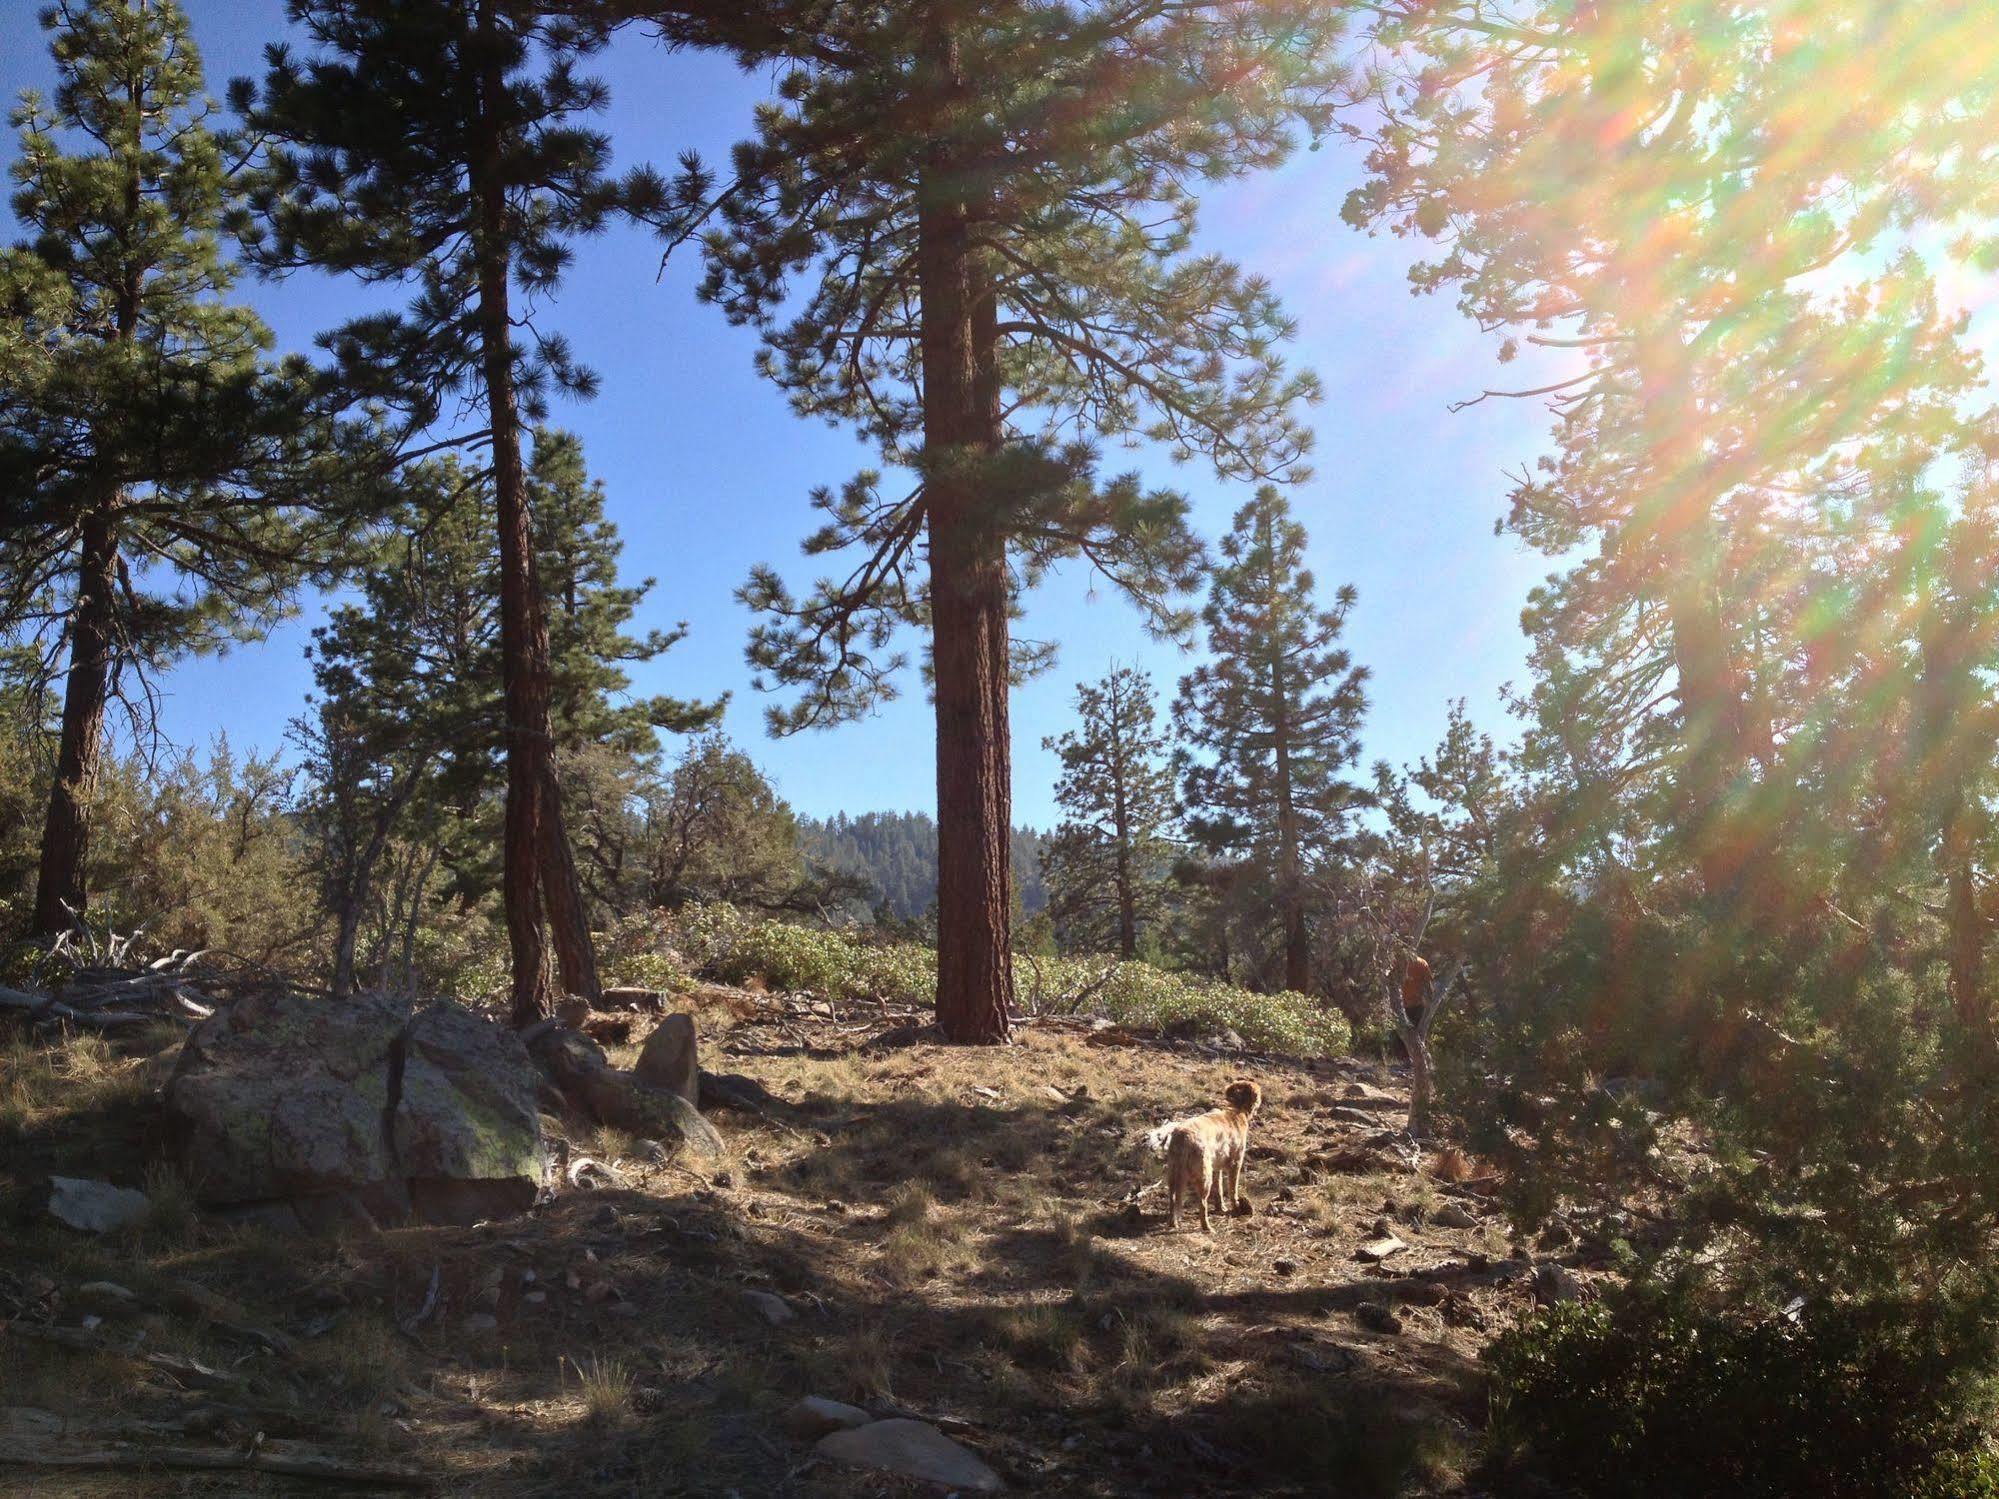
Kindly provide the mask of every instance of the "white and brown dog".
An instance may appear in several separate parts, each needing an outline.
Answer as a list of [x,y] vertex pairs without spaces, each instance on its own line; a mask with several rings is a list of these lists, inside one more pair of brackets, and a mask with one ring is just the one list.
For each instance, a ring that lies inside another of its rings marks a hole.
[[1249,1124],[1261,1101],[1260,1088],[1252,1081],[1236,1080],[1224,1090],[1225,1106],[1203,1114],[1156,1127],[1146,1137],[1154,1149],[1163,1151],[1166,1157],[1165,1180],[1171,1225],[1178,1228],[1180,1201],[1189,1194],[1198,1203],[1202,1229],[1211,1233],[1210,1206],[1225,1213],[1248,1206],[1239,1189]]

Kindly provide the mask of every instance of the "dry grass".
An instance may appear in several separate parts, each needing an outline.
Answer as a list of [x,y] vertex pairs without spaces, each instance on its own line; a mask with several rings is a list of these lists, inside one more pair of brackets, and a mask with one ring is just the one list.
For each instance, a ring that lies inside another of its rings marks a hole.
[[628,1414],[633,1385],[631,1373],[623,1361],[615,1357],[593,1354],[574,1364],[586,1419],[594,1424],[607,1425],[620,1421]]
[[[629,1188],[565,1193],[532,1216],[476,1229],[401,1229],[370,1240],[304,1245],[196,1221],[178,1178],[153,1169],[156,1222],[112,1245],[38,1231],[20,1255],[65,1288],[102,1277],[140,1288],[170,1276],[223,1291],[298,1340],[297,1362],[286,1365],[214,1327],[169,1317],[148,1338],[231,1370],[320,1431],[421,1454],[445,1496],[751,1492],[833,1499],[883,1492],[877,1479],[822,1465],[805,1473],[777,1418],[805,1393],[970,1422],[968,1441],[1025,1493],[1449,1493],[1480,1403],[1470,1361],[1481,1335],[1410,1305],[1401,1339],[1358,1332],[1348,1313],[1355,1299],[1388,1294],[1351,1251],[1387,1203],[1411,1248],[1398,1272],[1460,1252],[1465,1239],[1420,1228],[1436,1190],[1408,1171],[1342,1176],[1307,1163],[1367,1133],[1326,1117],[1358,1069],[1211,1057],[1196,1049],[1090,1048],[1072,1034],[1032,1027],[1009,1049],[867,1048],[855,1015],[762,1024],[737,996],[704,1010],[733,1023],[702,1033],[706,1066],[752,1075],[790,1105],[783,1120],[718,1114],[736,1156],[726,1185],[655,1167],[615,1132],[573,1133],[587,1153],[625,1161]],[[20,1146],[0,1168],[0,1190],[17,1196],[47,1163],[111,1149],[137,1180],[153,1113],[140,1059],[88,1044],[77,1052],[14,1046],[0,1057],[0,1143]],[[1144,1129],[1212,1103],[1222,1082],[1249,1071],[1275,1101],[1259,1117],[1244,1185],[1256,1213],[1218,1222],[1214,1236],[1167,1232],[1155,1193],[1127,1202],[1160,1175]],[[3,1373],[10,1400],[119,1404],[163,1394],[131,1363],[50,1350]],[[797,1316],[772,1327],[744,1304],[746,1287],[784,1294]],[[412,1334],[401,1331],[436,1272],[438,1307]],[[1516,1285],[1485,1294],[1489,1325],[1503,1326]],[[167,1495],[183,1486],[150,1479],[122,1492]],[[471,1313],[497,1317],[495,1332],[466,1331]]]

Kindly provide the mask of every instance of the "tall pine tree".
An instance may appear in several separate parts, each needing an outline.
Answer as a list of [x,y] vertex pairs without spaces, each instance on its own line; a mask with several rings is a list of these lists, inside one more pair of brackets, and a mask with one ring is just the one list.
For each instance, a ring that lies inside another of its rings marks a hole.
[[[298,731],[311,756],[315,792],[308,803],[329,907],[336,917],[335,989],[344,991],[353,981],[353,940],[370,898],[375,868],[391,836],[424,838],[439,850],[452,893],[461,898],[484,897],[504,864],[488,811],[503,801],[507,778],[507,713],[502,691],[500,607],[489,585],[498,565],[499,534],[486,486],[453,458],[413,465],[405,479],[405,501],[372,533],[359,602],[339,606],[315,636],[311,654],[319,700]],[[658,752],[656,729],[689,733],[713,723],[721,707],[660,696],[629,698],[628,665],[657,658],[679,638],[678,632],[625,633],[651,582],[619,583],[620,537],[604,515],[603,486],[586,475],[580,442],[566,431],[537,430],[528,481],[534,510],[537,569],[550,590],[551,724],[559,754],[591,751],[643,766]]]
[[[36,638],[47,675],[66,657],[59,748],[44,824],[32,927],[44,935],[65,929],[85,904],[91,810],[111,703],[127,700],[139,733],[149,728],[153,699],[144,679],[179,656],[249,637],[284,607],[291,589],[330,562],[336,529],[327,513],[380,468],[362,449],[364,430],[335,423],[327,390],[303,361],[268,361],[271,334],[249,309],[226,302],[236,270],[219,252],[218,233],[236,200],[185,14],[172,0],[101,0],[53,5],[44,15],[58,80],[51,99],[29,93],[12,117],[21,135],[13,210],[30,237],[0,255],[0,561],[0,629]],[[137,697],[124,697],[134,672],[142,679]]]
[[1061,761],[1056,797],[1064,815],[1042,854],[1052,914],[1066,944],[1093,950],[1112,944],[1125,960],[1136,956],[1141,925],[1150,925],[1159,908],[1162,876],[1171,849],[1165,836],[1176,810],[1165,735],[1158,724],[1150,678],[1133,667],[1116,667],[1097,684],[1079,685],[1076,702],[1081,727],[1043,742]]
[[1367,674],[1337,642],[1356,594],[1343,586],[1330,610],[1317,606],[1314,575],[1302,565],[1307,537],[1280,492],[1267,485],[1235,517],[1203,616],[1211,659],[1182,679],[1174,716],[1186,748],[1181,755],[1188,830],[1208,852],[1248,856],[1270,874],[1283,935],[1284,985],[1297,992],[1311,991],[1310,878],[1315,864],[1336,856],[1368,794],[1344,773],[1357,762]]
[[924,631],[936,713],[940,1029],[955,1042],[1005,1039],[1011,1003],[1009,685],[1047,655],[1009,638],[1021,592],[1057,559],[1081,556],[1136,600],[1160,629],[1185,625],[1172,597],[1191,582],[1198,557],[1179,496],[1097,476],[1092,441],[1145,433],[1236,478],[1295,474],[1308,442],[1296,414],[1312,383],[1286,371],[1274,348],[1290,330],[1265,285],[1221,258],[1189,254],[1197,186],[1277,162],[1301,118],[1316,126],[1335,68],[1338,11],[1321,4],[930,3],[896,8],[838,3],[750,6],[728,19],[673,13],[670,36],[734,45],[745,61],[789,64],[755,139],[738,148],[708,252],[707,296],[766,335],[762,366],[802,414],[853,422],[910,481],[891,488],[874,472],[814,498],[829,519],[807,551],[850,558],[849,570],[798,598],[767,568],[755,574],[745,598],[770,617],[752,636],[752,663],[803,697],[772,717],[780,731],[850,719],[891,693],[903,657],[889,648],[901,625]]
[[546,908],[565,988],[592,998],[600,991],[582,896],[565,830],[550,726],[551,650],[524,454],[523,421],[539,419],[551,388],[588,396],[595,376],[574,363],[563,340],[538,328],[535,309],[558,284],[577,237],[596,233],[621,211],[655,217],[664,207],[664,184],[644,168],[619,181],[609,176],[609,141],[582,122],[608,102],[603,84],[577,73],[578,62],[601,45],[602,34],[518,0],[291,0],[290,14],[314,48],[304,64],[275,46],[261,91],[239,79],[234,98],[268,148],[267,179],[255,196],[262,219],[250,240],[259,262],[274,273],[306,264],[415,289],[406,311],[357,319],[332,340],[348,369],[380,371],[378,395],[402,410],[412,430],[431,428],[452,396],[462,396],[483,415],[483,428],[457,437],[486,448],[498,529],[501,665],[507,700],[508,776],[503,884],[513,962],[513,1017],[523,1025],[548,1011],[543,915]]

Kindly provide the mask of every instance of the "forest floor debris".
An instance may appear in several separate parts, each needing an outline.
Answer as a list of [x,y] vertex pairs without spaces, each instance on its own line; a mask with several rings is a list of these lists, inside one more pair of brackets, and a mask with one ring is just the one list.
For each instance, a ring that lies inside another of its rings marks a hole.
[[[1589,1261],[1509,1240],[1477,1188],[1444,1179],[1392,1137],[1402,1100],[1395,1070],[1354,1060],[1289,1061],[1186,1042],[1090,1047],[1086,1028],[1028,1023],[1005,1049],[870,1044],[907,1017],[843,1003],[822,1016],[772,996],[700,1013],[704,1049],[743,1103],[720,1117],[728,1156],[692,1173],[615,1129],[572,1130],[571,1147],[607,1169],[581,1172],[530,1214],[466,1228],[411,1227],[333,1240],[301,1240],[200,1218],[149,1161],[162,1050],[180,1030],[14,1043],[0,1060],[0,1205],[17,1250],[0,1274],[0,1403],[68,1421],[120,1467],[32,1469],[37,1494],[179,1495],[190,1478],[126,1465],[150,1421],[185,1463],[289,1440],[361,1483],[418,1469],[434,1493],[488,1496],[714,1493],[827,1496],[939,1491],[815,1454],[786,1424],[807,1396],[933,1429],[1025,1494],[1246,1493],[1457,1494],[1484,1411],[1476,1351],[1552,1285],[1587,1285]],[[1214,1234],[1167,1230],[1147,1128],[1210,1103],[1235,1075],[1255,1076],[1267,1097],[1244,1182],[1253,1210],[1218,1220]],[[155,1208],[139,1223],[93,1238],[47,1218],[48,1178],[72,1172],[146,1184]],[[216,1457],[202,1494],[325,1492],[268,1464],[233,1470]],[[1355,1259],[1386,1225],[1404,1247],[1389,1266]],[[630,1066],[654,1021],[641,1014],[614,1063]]]

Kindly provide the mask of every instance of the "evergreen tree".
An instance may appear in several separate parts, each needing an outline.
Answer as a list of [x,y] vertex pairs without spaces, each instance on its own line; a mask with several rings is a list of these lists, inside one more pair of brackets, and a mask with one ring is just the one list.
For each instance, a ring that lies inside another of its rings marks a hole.
[[1136,957],[1140,926],[1151,926],[1160,905],[1160,880],[1169,847],[1164,833],[1176,812],[1165,736],[1157,724],[1150,678],[1134,668],[1116,667],[1097,684],[1079,686],[1076,702],[1081,728],[1043,742],[1059,756],[1062,768],[1055,795],[1065,815],[1051,836],[1044,858],[1054,920],[1070,946],[1099,951],[1112,943],[1125,960]]
[[858,893],[862,882],[853,875],[824,876],[808,871],[796,816],[749,757],[717,733],[691,743],[664,786],[650,799],[645,825],[648,904],[675,909],[691,901],[722,901],[768,911],[816,912],[844,905]]
[[1816,896],[1835,869],[1785,847],[1792,799],[1816,778],[1821,735],[1797,732],[1827,701],[1802,660],[1765,647],[1828,630],[1859,643],[1873,617],[1825,616],[1820,576],[1869,573],[1918,475],[1954,446],[1975,364],[1911,248],[1910,228],[1977,211],[1979,174],[1960,149],[1967,111],[1980,118],[1993,96],[1978,19],[1968,12],[1794,0],[1744,8],[1719,0],[1664,7],[1527,3],[1498,24],[1478,0],[1392,6],[1379,41],[1400,59],[1382,73],[1369,181],[1347,200],[1348,220],[1436,241],[1437,253],[1411,272],[1417,290],[1454,290],[1463,311],[1502,337],[1502,360],[1524,353],[1565,361],[1507,394],[1552,400],[1555,450],[1515,487],[1506,526],[1548,556],[1575,560],[1531,602],[1537,662],[1536,714],[1550,735],[1594,742],[1601,805],[1667,828],[1718,910]]
[[[841,813],[823,822],[801,817],[800,826],[805,852],[812,863],[829,871],[856,876],[865,886],[877,921],[919,923],[934,912],[937,898],[938,835],[936,821],[924,813]],[[1015,827],[1010,838],[1012,878],[1025,914],[1042,912],[1048,901],[1041,866],[1043,838],[1033,829]]]
[[1314,597],[1315,579],[1303,565],[1306,534],[1275,487],[1266,486],[1236,515],[1202,615],[1212,659],[1182,679],[1174,717],[1186,749],[1181,757],[1189,832],[1208,852],[1250,856],[1268,871],[1283,932],[1285,988],[1310,992],[1309,877],[1316,863],[1336,857],[1352,830],[1353,813],[1368,802],[1367,792],[1342,774],[1357,761],[1367,672],[1336,644],[1356,594],[1342,587],[1332,610],[1319,609]]
[[[1009,621],[1023,589],[1059,558],[1083,556],[1169,632],[1187,623],[1172,599],[1191,583],[1199,554],[1179,496],[1097,476],[1093,440],[1146,433],[1235,477],[1296,473],[1308,440],[1295,415],[1313,384],[1286,372],[1274,347],[1290,330],[1265,285],[1219,257],[1188,255],[1197,186],[1281,159],[1301,118],[1318,125],[1338,38],[1337,11],[1318,4],[932,4],[895,8],[839,2],[749,7],[731,19],[677,12],[669,36],[734,45],[745,61],[785,63],[780,104],[762,111],[758,138],[740,147],[708,249],[707,296],[766,335],[762,365],[802,414],[852,422],[913,480],[906,490],[871,472],[814,499],[829,521],[806,549],[855,559],[847,574],[796,598],[771,570],[758,570],[744,597],[771,617],[752,635],[751,660],[773,680],[806,691],[772,719],[780,731],[850,719],[893,690],[898,626],[924,630],[936,712],[940,1028],[954,1042],[997,1042],[1009,1029],[1009,683],[1047,654],[1011,641]],[[809,268],[814,278],[800,298],[791,278]]]
[[[506,705],[501,686],[502,611],[491,587],[501,540],[482,479],[449,457],[413,466],[406,476],[404,505],[375,530],[359,602],[338,607],[316,633],[312,653],[319,702],[299,731],[314,762],[316,793],[310,805],[329,907],[336,917],[335,989],[352,982],[352,938],[369,902],[374,869],[392,836],[424,838],[438,848],[454,894],[469,900],[490,892],[503,862],[491,816],[507,787]],[[567,756],[589,750],[641,768],[657,753],[656,728],[688,733],[712,723],[720,707],[666,697],[628,698],[627,664],[654,659],[679,639],[678,632],[625,633],[651,581],[624,587],[616,578],[621,542],[603,513],[603,487],[588,478],[575,436],[547,429],[536,433],[529,483],[536,523],[536,564],[551,593],[551,723],[557,750]]]
[[251,637],[284,606],[294,586],[329,563],[336,528],[307,517],[306,501],[328,512],[378,470],[360,428],[337,424],[324,386],[300,360],[269,361],[270,332],[249,309],[226,302],[236,270],[218,251],[218,232],[236,200],[185,14],[173,0],[65,0],[44,12],[58,83],[49,101],[29,92],[11,118],[21,134],[13,209],[29,237],[0,260],[0,630],[36,639],[48,668],[66,655],[59,746],[42,832],[32,928],[43,935],[65,929],[85,904],[91,812],[111,703],[125,700],[140,734],[151,725],[151,688],[127,698],[124,688],[180,657]]
[[291,0],[290,14],[315,49],[303,64],[275,45],[261,91],[240,79],[231,91],[258,136],[271,144],[249,242],[261,266],[275,273],[306,264],[415,288],[406,311],[360,318],[331,341],[348,371],[379,371],[378,392],[416,431],[433,427],[451,396],[463,395],[483,413],[483,429],[459,437],[486,446],[499,541],[500,657],[508,729],[503,886],[513,964],[513,1015],[522,1025],[547,1012],[543,912],[546,907],[565,988],[593,998],[599,988],[580,885],[567,841],[553,753],[549,624],[538,564],[522,422],[539,419],[551,389],[587,396],[595,377],[572,360],[564,340],[537,327],[535,307],[558,285],[577,237],[596,233],[618,212],[658,216],[665,186],[647,169],[613,180],[608,139],[581,123],[608,101],[603,84],[578,73],[578,62],[601,45],[602,34],[518,0]]

